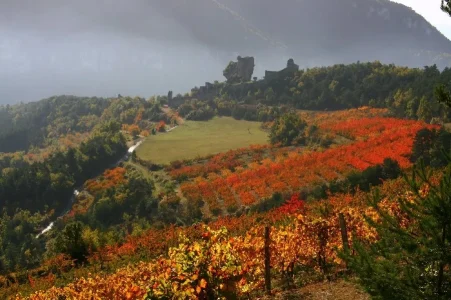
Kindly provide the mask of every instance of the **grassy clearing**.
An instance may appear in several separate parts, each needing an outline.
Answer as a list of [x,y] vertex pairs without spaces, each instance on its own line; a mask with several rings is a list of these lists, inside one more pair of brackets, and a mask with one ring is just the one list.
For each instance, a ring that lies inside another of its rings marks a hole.
[[144,143],[137,149],[136,154],[142,159],[154,162],[160,164],[166,164],[176,160],[191,159],[217,153],[248,146],[254,144],[266,144],[268,141],[268,133],[260,129],[261,123],[245,121],[240,121],[227,117],[218,117],[206,122],[187,121],[182,125],[170,132],[148,137]]

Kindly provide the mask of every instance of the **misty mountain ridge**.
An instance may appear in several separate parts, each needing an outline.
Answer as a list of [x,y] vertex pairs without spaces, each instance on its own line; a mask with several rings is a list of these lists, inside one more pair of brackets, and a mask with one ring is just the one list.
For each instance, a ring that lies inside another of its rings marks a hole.
[[57,94],[112,96],[118,94],[149,96],[155,94],[163,94],[170,90],[185,92],[206,81],[223,80],[222,71],[228,62],[239,55],[256,57],[256,76],[263,76],[265,69],[276,70],[283,68],[287,58],[293,58],[302,68],[360,61],[378,61],[414,67],[436,64],[441,68],[451,65],[451,42],[421,16],[405,6],[385,0],[343,0],[339,1],[313,0],[193,0],[189,1],[175,0],[138,0],[132,1],[116,0],[101,4],[85,0],[75,2],[67,1],[44,0],[38,4],[30,2],[26,9],[16,1],[8,0],[0,3],[0,83],[0,104],[35,100]]
[[[169,0],[157,6],[163,14],[173,16],[185,28],[190,28],[193,35],[197,40],[208,47],[236,53],[247,52],[255,53],[268,52],[276,52],[295,57],[297,61],[307,61],[312,58],[321,58],[333,63],[380,59],[386,62],[414,66],[421,66],[431,63],[433,59],[439,61],[438,56],[451,53],[451,42],[425,19],[406,6],[388,1],[372,0],[345,0],[341,1],[313,0],[288,0],[275,2],[270,0],[193,0],[188,3],[177,0]],[[448,66],[451,61],[448,55],[448,61],[442,62],[441,67]],[[414,56],[420,54],[421,60]],[[406,51],[412,52],[406,57]],[[380,53],[383,49],[387,54]]]

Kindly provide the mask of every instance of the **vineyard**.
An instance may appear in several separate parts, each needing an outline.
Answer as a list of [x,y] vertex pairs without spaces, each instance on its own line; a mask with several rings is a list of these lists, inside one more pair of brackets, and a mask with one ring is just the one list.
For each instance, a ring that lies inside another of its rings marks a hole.
[[[320,129],[332,135],[344,136],[352,141],[349,145],[342,145],[322,151],[307,151],[303,149],[275,148],[271,149],[267,146],[255,146],[248,149],[241,149],[214,156],[206,164],[182,167],[172,170],[170,174],[177,179],[192,179],[181,184],[181,190],[188,201],[196,201],[200,198],[207,203],[210,211],[217,215],[236,210],[240,206],[251,206],[262,200],[270,197],[275,193],[290,195],[304,188],[341,179],[352,171],[362,171],[371,166],[383,163],[384,159],[389,158],[397,161],[402,168],[407,168],[411,166],[410,157],[414,139],[417,132],[421,129],[435,127],[420,122],[390,118],[377,117],[334,122],[325,122],[320,125]],[[245,167],[243,156],[251,156],[251,162]]]
[[[209,222],[185,226],[170,225],[160,229],[153,228],[140,233],[128,235],[123,242],[111,244],[90,250],[87,259],[89,274],[83,273],[84,267],[74,267],[74,261],[64,254],[44,261],[47,276],[28,273],[29,296],[16,295],[16,299],[226,299],[237,297],[251,299],[265,291],[272,292],[296,286],[300,275],[317,278],[345,273],[348,269],[343,255],[355,255],[356,240],[369,246],[380,239],[379,232],[367,222],[381,223],[381,212],[390,216],[403,228],[415,229],[416,224],[401,208],[400,203],[413,203],[421,200],[428,194],[429,185],[422,185],[420,195],[409,190],[409,185],[401,178],[380,182],[377,206],[370,206],[368,200],[376,192],[373,187],[369,191],[327,192],[326,199],[312,201],[304,198],[316,186],[330,187],[332,183],[343,181],[352,173],[359,174],[372,167],[384,164],[387,158],[397,163],[402,170],[412,168],[412,150],[418,131],[425,129],[440,129],[435,125],[429,125],[424,122],[391,118],[384,109],[361,108],[347,111],[313,113],[299,112],[312,128],[317,128],[317,136],[333,141],[329,147],[317,146],[305,146],[253,145],[203,157],[170,162],[163,171],[177,187],[177,193],[165,194],[161,188],[159,195],[163,198],[160,204],[168,199],[183,199],[188,208],[202,205],[202,216]],[[89,208],[110,198],[118,208],[116,216],[105,216],[105,220],[118,219],[131,203],[127,203],[130,194],[136,191],[127,188],[130,181],[139,189],[149,184],[146,180],[137,182],[129,167],[117,167],[106,171],[99,177],[85,182],[84,191],[66,218],[76,218],[89,213]],[[279,195],[284,200],[281,206],[265,211],[247,211],[275,196]],[[68,273],[75,274],[71,283],[61,281]],[[89,239],[92,232],[84,230],[83,237]],[[274,288],[268,287],[268,279],[272,280]],[[123,266],[111,270],[104,272],[111,266]],[[440,179],[435,175],[434,184]],[[128,262],[125,268],[121,262]]]
[[[308,204],[294,197],[283,206],[262,216],[245,216],[233,219],[223,218],[207,226],[203,225],[186,228],[172,228],[163,233],[167,236],[166,245],[156,247],[161,249],[173,244],[165,255],[148,263],[142,262],[119,270],[115,273],[107,277],[96,276],[81,279],[63,288],[53,287],[46,291],[33,294],[29,299],[58,299],[62,298],[89,299],[95,298],[110,299],[138,299],[146,295],[149,299],[180,299],[214,297],[224,297],[233,294],[250,297],[252,291],[263,290],[265,281],[264,272],[265,268],[264,255],[265,241],[264,235],[265,227],[271,224],[270,247],[271,276],[286,285],[293,284],[295,270],[302,267],[318,272],[338,272],[347,268],[339,254],[343,249],[343,242],[340,233],[339,214],[344,216],[349,237],[349,247],[352,251],[354,239],[364,240],[370,243],[378,239],[376,231],[368,226],[364,219],[365,215],[378,221],[374,208],[368,207],[365,202],[366,194],[360,192],[354,195],[344,194],[332,196],[326,201]],[[397,197],[401,197],[407,201],[413,201],[413,194],[405,191],[406,187],[402,180],[396,180],[384,184],[381,188],[383,197],[378,208],[394,216],[404,227],[413,226],[407,217],[400,212]],[[104,254],[125,256],[146,249],[151,252],[152,244],[159,240],[153,231],[139,239],[131,240],[120,249],[106,249]],[[327,214],[318,212],[324,205],[328,207]]]

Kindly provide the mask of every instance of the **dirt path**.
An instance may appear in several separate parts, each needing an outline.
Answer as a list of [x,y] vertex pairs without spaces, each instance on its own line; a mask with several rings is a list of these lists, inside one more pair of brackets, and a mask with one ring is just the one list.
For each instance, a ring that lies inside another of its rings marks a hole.
[[259,299],[264,300],[268,300],[272,299],[281,300],[287,299],[298,300],[350,300],[348,299],[357,300],[370,300],[371,297],[354,284],[343,280],[339,280],[335,282],[326,282],[311,284],[301,288],[289,291],[277,293],[273,296],[266,296]]

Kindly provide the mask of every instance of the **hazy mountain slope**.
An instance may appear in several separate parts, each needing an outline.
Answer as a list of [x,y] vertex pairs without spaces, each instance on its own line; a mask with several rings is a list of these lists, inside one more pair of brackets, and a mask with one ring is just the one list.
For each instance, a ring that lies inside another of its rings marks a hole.
[[103,1],[41,0],[38,4],[30,0],[0,0],[0,103],[26,102],[60,94],[73,94],[83,96],[113,96],[118,94],[148,96],[165,93],[169,90],[184,92],[207,81],[222,80],[222,71],[228,62],[238,55],[251,55],[256,57],[256,76],[261,77],[266,69],[281,70],[290,56],[303,67],[378,60],[387,63],[420,67],[436,63],[440,68],[451,64],[451,43],[423,18],[407,7],[384,0],[278,0],[117,0]]
[[409,8],[403,5],[384,0],[342,0],[338,1],[318,0],[287,0],[275,2],[270,0],[217,0],[237,11],[244,17],[265,32],[282,40],[291,47],[301,47],[306,46],[306,41],[310,41],[316,44],[315,48],[320,47],[327,48],[334,46],[341,48],[350,44],[381,42],[380,43],[389,46],[393,43],[402,44],[407,48],[416,48],[441,52],[451,52],[451,43],[422,17]]
[[155,0],[154,5],[160,12],[172,16],[193,34],[198,41],[210,47],[237,52],[253,52],[285,50],[279,52],[306,61],[313,58],[326,63],[379,59],[383,61],[412,66],[421,66],[438,62],[442,66],[449,65],[451,58],[446,61],[433,61],[436,56],[445,53],[451,53],[451,42],[421,16],[408,7],[385,0],[345,0],[339,1],[317,0],[286,0],[282,1],[262,0],[195,0],[189,1],[169,0],[162,3]]

